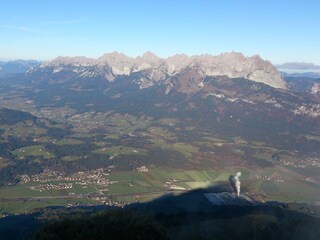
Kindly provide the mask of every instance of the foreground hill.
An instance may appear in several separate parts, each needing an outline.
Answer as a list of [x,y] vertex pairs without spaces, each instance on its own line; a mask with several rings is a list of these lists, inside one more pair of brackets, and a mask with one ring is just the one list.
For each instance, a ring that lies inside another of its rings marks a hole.
[[[301,204],[284,204],[273,202],[250,206],[232,205],[216,206],[212,204],[204,197],[203,193],[217,191],[213,189],[206,189],[186,193],[178,196],[168,195],[148,203],[129,205],[122,209],[114,208],[102,210],[97,208],[73,208],[65,209],[61,208],[37,210],[31,215],[8,217],[0,220],[0,233],[9,239],[25,239],[30,236],[34,239],[140,239],[236,239],[280,239],[313,240],[318,236],[320,220],[316,214],[316,208]],[[20,223],[29,227],[27,228],[18,227]]]

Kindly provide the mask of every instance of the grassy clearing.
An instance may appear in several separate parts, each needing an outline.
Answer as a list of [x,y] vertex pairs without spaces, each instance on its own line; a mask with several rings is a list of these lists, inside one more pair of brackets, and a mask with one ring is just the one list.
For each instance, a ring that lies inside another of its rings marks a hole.
[[120,139],[120,135],[118,134],[108,134],[106,137],[106,139],[111,139],[116,140]]
[[121,146],[117,146],[115,147],[106,147],[95,150],[92,152],[99,154],[105,154],[110,156],[121,155],[121,154],[128,155],[134,155],[138,154],[139,155],[143,155],[145,154],[145,150],[140,149],[131,147]]
[[292,162],[296,162],[299,160],[297,158],[291,155],[281,155],[281,159],[285,161]]
[[39,156],[43,157],[47,159],[53,158],[54,156],[54,155],[46,150],[44,146],[40,145],[33,145],[35,146],[31,146],[15,149],[12,153],[18,157],[19,158],[27,156]]
[[42,192],[30,190],[29,187],[32,184],[22,184],[24,185],[19,185],[8,187],[4,187],[0,188],[0,198],[11,198],[9,197],[16,198],[28,198],[37,197],[52,196],[52,194],[48,191],[42,191]]
[[247,144],[247,141],[244,140],[240,137],[234,137],[233,140],[235,144],[241,144],[239,145],[243,144]]
[[92,186],[87,186],[75,184],[74,185],[72,189],[72,191],[76,194],[84,194],[93,193],[97,191],[96,188],[95,188]]
[[76,203],[87,204],[94,203],[96,202],[88,199],[84,199],[78,198],[80,199],[55,199],[35,200],[22,201],[8,202],[0,202],[0,215],[4,213],[16,213],[18,214],[27,213],[31,211],[36,208],[42,208],[50,206],[66,206],[69,204]]
[[133,180],[133,184],[131,185],[127,182],[121,182],[114,184],[113,184],[108,187],[110,195],[111,194],[131,194],[142,193],[146,193],[156,189],[153,187],[147,187],[136,184]]
[[107,145],[109,143],[101,141],[97,141],[93,143],[95,144],[95,145],[99,147],[103,147]]
[[218,175],[218,173],[213,171],[208,170],[186,170],[166,169],[156,169],[158,170],[154,170],[149,174],[155,179],[157,179],[164,183],[165,182],[170,180],[171,179],[175,179],[179,181],[180,182],[209,182],[213,183]]
[[194,154],[198,153],[199,152],[199,148],[196,146],[186,143],[177,143],[171,144],[166,141],[167,140],[159,139],[151,139],[152,143],[153,141],[154,146],[158,147],[164,150],[167,150],[176,151],[182,154],[186,157],[190,157]]
[[[289,202],[312,203],[316,201],[319,201],[320,197],[320,195],[319,188],[310,185],[301,181],[287,181],[284,183],[275,183],[274,186],[270,186],[270,183],[265,190],[272,200],[284,201]],[[266,184],[261,186],[263,190],[266,186]]]
[[105,121],[109,126],[109,128],[114,135],[110,135],[110,137],[108,135],[108,138],[112,137],[116,137],[119,132],[121,136],[122,135],[133,133],[136,129],[144,129],[148,128],[151,124],[151,122],[152,118],[144,116],[145,115],[138,117],[138,118],[132,115],[126,114],[122,115],[122,114],[115,113],[110,116],[106,117]]
[[159,139],[151,139],[152,143],[157,147],[158,147],[162,149],[170,149],[171,145],[172,144],[168,144],[165,140]]
[[168,126],[173,126],[177,124],[178,122],[179,124],[179,120],[174,118],[163,118],[158,121],[163,125]]
[[206,140],[207,143],[208,141],[211,142],[219,142],[217,143],[224,142],[229,142],[225,139],[219,138],[218,137],[214,137],[210,136],[211,137],[205,137],[202,139]]
[[154,139],[162,139],[175,140],[177,139],[173,133],[166,130],[166,129],[158,127],[151,127],[149,128],[148,129],[148,133],[149,133],[151,138]]
[[175,144],[171,145],[173,150],[177,151],[181,153],[187,157],[189,157],[193,154],[194,154],[198,153],[199,149],[199,148],[190,144],[184,143],[173,143]]
[[202,188],[206,188],[212,186],[212,183],[209,181],[203,181],[201,182],[186,182],[186,183],[188,186],[189,187],[192,189]]
[[309,140],[311,140],[320,141],[320,136],[318,135],[303,135]]
[[271,153],[258,153],[252,156],[254,156],[254,157],[268,161],[273,161],[272,155],[274,154]]
[[36,126],[31,122],[21,122],[14,125],[6,127],[4,133],[3,132],[3,137],[6,138],[9,136],[13,136],[21,138],[21,137],[24,138],[28,136],[38,136],[43,135],[47,133],[47,130],[43,128],[40,128]]
[[142,190],[145,191],[145,189],[149,189],[153,190],[157,189],[162,188],[164,183],[160,180],[155,178],[155,177],[152,170],[152,172],[143,173],[139,172],[121,173],[113,173],[108,177],[110,180],[117,181],[120,183],[120,185],[118,184],[110,185],[110,193],[112,193],[112,189],[116,189],[120,190],[122,189],[118,187],[122,184],[124,184],[126,188],[130,185],[131,182],[135,186],[129,187],[134,189],[141,188],[138,190]]
[[1,157],[0,158],[0,168],[3,168],[9,165],[9,163],[8,159]]
[[70,135],[70,137],[77,138],[86,138],[95,137],[95,134],[91,133],[80,132],[78,133],[77,133]]
[[254,140],[250,142],[252,143],[250,144],[257,146],[264,146],[268,144],[264,143],[266,142]]
[[76,161],[80,159],[80,156],[65,156],[61,158],[65,161]]
[[84,142],[80,140],[76,139],[66,138],[67,139],[63,139],[55,143],[58,145],[71,145],[84,144]]

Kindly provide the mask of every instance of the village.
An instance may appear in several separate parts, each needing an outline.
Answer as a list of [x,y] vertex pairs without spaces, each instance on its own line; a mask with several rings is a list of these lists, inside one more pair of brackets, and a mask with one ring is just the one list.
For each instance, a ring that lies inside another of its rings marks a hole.
[[[163,183],[162,187],[145,191],[137,191],[133,189],[136,184],[133,180],[122,181],[109,180],[113,169],[111,165],[110,167],[97,169],[88,171],[80,171],[69,175],[61,171],[46,169],[42,172],[38,174],[17,176],[20,180],[19,184],[25,184],[29,190],[38,192],[44,194],[48,193],[54,197],[57,193],[60,199],[64,197],[67,199],[87,199],[91,201],[88,205],[105,205],[122,207],[128,203],[117,198],[120,197],[128,197],[133,199],[132,201],[138,202],[140,198],[144,195],[156,194],[173,191],[183,192],[189,190],[184,187],[180,186],[181,182],[177,179],[172,178]],[[109,189],[111,184],[118,184],[122,188],[127,185],[128,189],[132,188],[132,191],[116,194]],[[144,174],[149,172],[149,169],[143,165],[135,168],[135,171]],[[74,202],[68,204],[68,207],[72,207],[80,205],[86,205],[82,203]]]
[[281,164],[283,164],[285,166],[289,166],[297,168],[304,168],[308,166],[315,167],[319,167],[320,169],[320,162],[318,158],[314,158],[308,157],[310,158],[300,159],[296,162],[288,161],[281,159],[280,160]]
[[284,178],[281,176],[275,177],[271,176],[259,175],[255,174],[256,179],[258,180],[271,181],[275,182],[284,183]]
[[[110,168],[106,169],[99,168],[101,169],[97,169],[88,171],[83,171],[77,172],[69,176],[67,176],[64,172],[51,170],[46,168],[42,173],[29,176],[27,175],[22,175],[19,177],[20,183],[24,184],[30,182],[49,183],[47,184],[43,184],[32,186],[30,186],[30,189],[33,190],[41,191],[53,189],[72,189],[74,184],[80,185],[84,188],[89,185],[102,186],[107,186],[115,183],[118,181],[110,181],[106,178],[111,172]],[[53,182],[60,182],[54,185]],[[63,183],[63,181],[70,182],[68,183]]]

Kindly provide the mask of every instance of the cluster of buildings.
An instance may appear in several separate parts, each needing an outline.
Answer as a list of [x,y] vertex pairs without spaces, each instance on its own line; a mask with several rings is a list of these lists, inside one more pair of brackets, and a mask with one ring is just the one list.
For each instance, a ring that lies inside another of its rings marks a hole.
[[40,192],[49,190],[53,190],[70,189],[73,187],[73,183],[61,183],[55,184],[50,183],[46,184],[42,184],[33,186],[30,187],[31,190],[35,190]]
[[301,159],[296,162],[287,161],[282,159],[279,161],[285,166],[289,166],[297,168],[304,168],[308,166],[317,167],[319,167],[320,169],[320,162],[318,158],[308,158],[304,159]]
[[99,128],[104,128],[105,126],[105,121],[101,121],[101,119],[95,119],[94,117],[96,113],[93,111],[90,112],[82,114],[75,114],[67,120],[74,126],[79,130],[87,131],[88,129]]
[[110,173],[110,169],[104,169],[100,168],[102,169],[98,169],[87,171],[81,171],[68,176],[63,172],[46,169],[40,174],[35,174],[30,176],[24,175],[19,176],[20,183],[24,184],[29,182],[40,183],[29,187],[32,190],[40,191],[55,189],[72,189],[76,185],[77,185],[83,188],[87,188],[89,186],[108,186],[111,184],[117,183],[119,181],[110,181],[107,177]]
[[140,166],[142,167],[137,167],[136,170],[140,172],[148,172],[149,171],[147,167],[145,166]]
[[257,175],[257,173],[255,176],[257,180],[273,181],[276,182],[282,183],[284,182],[284,178],[281,176],[274,177],[270,176]]
[[56,171],[48,169],[44,169],[44,171],[38,174],[35,174],[29,177],[30,180],[28,181],[37,182],[49,182],[56,181],[67,180],[65,179],[65,175],[64,173],[60,171]]
[[169,190],[183,191],[187,190],[187,189],[178,185],[180,182],[179,180],[175,179],[170,179],[169,181],[165,182],[165,186],[168,187]]

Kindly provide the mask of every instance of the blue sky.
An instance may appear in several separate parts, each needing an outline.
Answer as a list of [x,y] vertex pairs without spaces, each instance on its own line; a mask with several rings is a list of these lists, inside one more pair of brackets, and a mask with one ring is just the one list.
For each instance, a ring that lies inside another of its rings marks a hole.
[[320,64],[320,1],[304,0],[241,0],[215,0],[112,0],[108,1],[80,0],[50,0],[0,0],[0,59],[31,59],[48,60],[60,55],[67,56],[86,56],[96,58],[107,52],[117,51],[122,52],[130,56],[137,56],[149,50],[162,57],[166,57],[179,53],[185,53],[189,55],[206,53],[216,55],[222,52],[236,51],[243,52],[246,56],[258,54],[263,58],[276,63],[303,61]]

